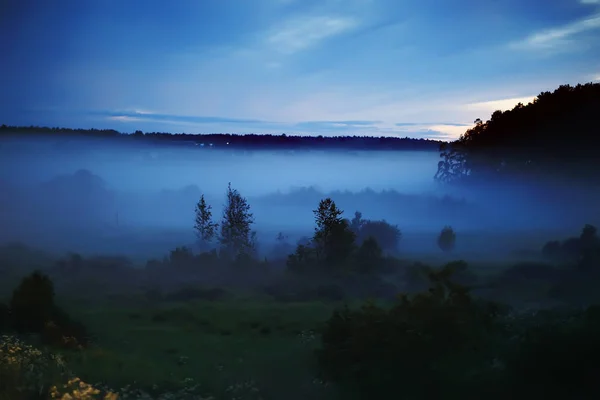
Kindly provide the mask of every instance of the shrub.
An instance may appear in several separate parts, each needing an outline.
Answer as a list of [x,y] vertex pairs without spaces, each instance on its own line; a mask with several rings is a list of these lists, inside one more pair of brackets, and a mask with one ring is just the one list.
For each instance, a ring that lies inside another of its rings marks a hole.
[[542,251],[542,256],[547,259],[550,260],[556,260],[560,258],[562,254],[562,250],[560,241],[549,241],[543,246]]
[[6,304],[0,303],[0,333],[2,333],[8,331],[11,327],[11,320],[10,311],[7,305]]
[[77,348],[89,345],[89,335],[84,325],[74,320],[54,303],[54,291],[52,281],[45,275],[36,271],[24,278],[13,293],[10,303],[11,327],[19,333],[29,333],[40,334],[41,341],[45,344],[66,348]]
[[188,266],[193,263],[194,259],[194,255],[190,249],[184,246],[182,247],[178,247],[170,252],[169,258],[169,262],[174,266],[179,267],[184,267]]
[[428,276],[432,286],[429,291],[410,297],[402,295],[396,305],[387,309],[368,302],[360,310],[352,310],[347,307],[336,311],[327,322],[322,335],[322,347],[317,352],[319,367],[324,377],[358,393],[360,398],[383,398],[400,391],[408,398],[442,398],[445,391],[469,379],[470,370],[482,365],[488,355],[484,351],[474,353],[473,349],[483,349],[486,341],[490,339],[498,308],[492,303],[473,301],[466,288],[453,283],[450,279],[454,271],[451,265],[437,271],[429,270]]
[[357,268],[359,273],[372,273],[381,269],[383,262],[383,251],[374,237],[369,237],[360,245],[356,252],[356,256]]
[[45,323],[51,319],[54,306],[54,287],[52,282],[49,277],[36,270],[30,275],[24,278],[19,285],[14,291],[11,298],[9,306],[12,314],[13,327],[20,333],[40,333],[44,327]]
[[69,374],[65,367],[62,359],[58,356],[49,353],[43,352],[14,336],[4,335],[0,337],[0,399],[47,399],[50,388],[55,383],[66,380]]
[[43,330],[40,333],[40,340],[45,344],[66,349],[79,349],[86,347],[90,344],[90,336],[86,327],[80,322],[73,319],[61,309],[55,306],[50,319],[45,322]]
[[519,398],[579,398],[584,399],[597,397],[598,392],[597,361],[600,356],[600,306],[593,306],[582,312],[570,310],[542,311],[528,317],[528,329],[520,338],[517,349],[506,361],[506,367],[510,374],[511,386],[518,392]]
[[454,231],[451,226],[446,226],[441,231],[437,241],[439,247],[442,251],[447,252],[452,251],[455,247],[456,239],[456,235]]
[[358,243],[363,243],[370,238],[374,238],[384,252],[394,252],[398,250],[398,245],[402,235],[400,229],[395,225],[393,225],[384,220],[375,221],[365,220],[361,225],[358,235]]

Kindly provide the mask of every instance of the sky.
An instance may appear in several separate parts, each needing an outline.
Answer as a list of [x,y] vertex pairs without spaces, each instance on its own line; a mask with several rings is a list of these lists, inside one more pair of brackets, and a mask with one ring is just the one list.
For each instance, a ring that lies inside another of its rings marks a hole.
[[197,133],[246,133],[396,136],[453,140],[471,126],[476,118],[487,120],[493,111],[509,109],[519,102],[527,103],[542,91],[551,91],[560,85],[600,81],[600,0],[179,0],[175,1],[141,0],[0,0],[0,124],[58,126],[77,128],[112,128],[126,133],[134,130]]

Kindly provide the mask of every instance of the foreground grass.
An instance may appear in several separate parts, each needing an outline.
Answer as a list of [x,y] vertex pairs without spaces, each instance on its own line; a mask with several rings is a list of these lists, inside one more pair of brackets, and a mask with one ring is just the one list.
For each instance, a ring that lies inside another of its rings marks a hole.
[[202,392],[211,394],[219,399],[279,399],[334,398],[334,389],[316,378],[313,352],[318,344],[316,332],[330,316],[335,305],[319,303],[285,304],[263,301],[232,300],[224,302],[204,302],[148,304],[100,304],[90,307],[71,307],[73,315],[82,320],[96,336],[96,343],[92,348],[65,355],[69,365],[85,382],[102,382],[113,388],[131,385],[149,390],[160,388],[174,390],[193,383],[200,384]]

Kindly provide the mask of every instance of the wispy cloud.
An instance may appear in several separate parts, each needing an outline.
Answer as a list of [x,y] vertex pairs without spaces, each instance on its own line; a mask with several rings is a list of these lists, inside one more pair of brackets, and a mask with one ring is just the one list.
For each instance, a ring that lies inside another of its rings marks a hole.
[[176,122],[200,124],[212,124],[216,123],[239,124],[249,125],[258,124],[266,124],[270,122],[254,119],[227,118],[212,116],[192,116],[180,115],[158,114],[145,111],[124,112],[114,111],[102,111],[98,112],[92,112],[89,114],[98,115],[103,115],[108,119],[120,121],[143,121],[141,120],[160,122]]
[[421,126],[425,125],[429,126],[434,125],[439,125],[450,126],[459,127],[468,126],[468,124],[458,123],[447,123],[449,122],[444,123],[442,122],[438,123],[408,122],[400,122],[402,123],[397,123],[394,125],[399,127],[408,126]]
[[585,4],[596,4],[600,5],[600,0],[580,0],[580,3]]
[[405,122],[394,124],[398,127],[407,131],[413,131],[410,133],[416,133],[421,136],[443,140],[454,140],[462,134],[474,124],[458,123],[427,123]]
[[308,127],[310,126],[319,127],[351,127],[356,126],[360,127],[367,126],[372,126],[377,124],[382,121],[364,121],[358,120],[352,121],[311,121],[301,122],[296,125]]
[[[509,48],[516,50],[536,50],[559,51],[572,49],[573,40],[576,35],[595,30],[600,28],[600,12],[592,15],[569,24],[554,28],[540,31],[530,35],[523,40],[510,43]],[[588,4],[600,4],[597,0],[587,0]]]
[[358,21],[354,18],[342,17],[311,16],[291,19],[270,31],[266,38],[266,43],[280,53],[290,54],[307,49],[330,37],[337,35],[350,30],[358,26]]
[[527,104],[533,101],[537,96],[529,96],[525,97],[512,98],[496,100],[478,102],[466,104],[465,107],[467,110],[474,111],[482,111],[491,113],[497,110],[505,111],[511,109],[519,103]]

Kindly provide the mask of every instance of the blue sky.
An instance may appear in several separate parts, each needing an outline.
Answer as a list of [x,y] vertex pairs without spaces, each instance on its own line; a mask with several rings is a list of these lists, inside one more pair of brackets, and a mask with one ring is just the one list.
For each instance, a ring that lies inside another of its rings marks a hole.
[[111,128],[126,132],[143,131],[320,134],[326,135],[357,134],[450,139],[458,136],[477,118],[487,119],[494,110],[511,108],[561,84],[600,81],[600,0],[167,0],[38,1],[1,0],[0,5],[0,124]]

